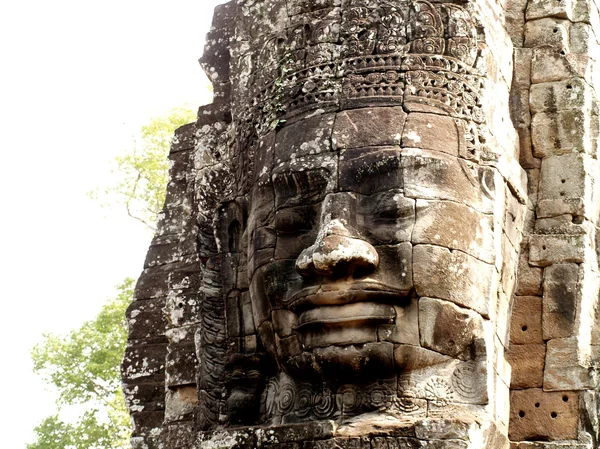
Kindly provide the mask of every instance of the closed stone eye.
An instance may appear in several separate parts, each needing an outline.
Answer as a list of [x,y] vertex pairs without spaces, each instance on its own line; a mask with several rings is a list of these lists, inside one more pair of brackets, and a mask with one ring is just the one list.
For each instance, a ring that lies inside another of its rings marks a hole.
[[315,221],[315,212],[313,207],[308,206],[302,207],[284,209],[276,213],[274,226],[277,231],[287,233],[307,232],[313,229]]

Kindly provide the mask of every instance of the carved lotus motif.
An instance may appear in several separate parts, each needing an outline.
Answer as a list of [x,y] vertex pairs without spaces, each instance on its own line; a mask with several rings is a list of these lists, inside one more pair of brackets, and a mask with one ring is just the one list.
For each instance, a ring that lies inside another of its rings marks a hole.
[[438,377],[433,377],[428,381],[424,387],[425,398],[430,401],[437,406],[444,407],[448,405],[448,403],[452,401],[454,393],[451,387],[445,379]]

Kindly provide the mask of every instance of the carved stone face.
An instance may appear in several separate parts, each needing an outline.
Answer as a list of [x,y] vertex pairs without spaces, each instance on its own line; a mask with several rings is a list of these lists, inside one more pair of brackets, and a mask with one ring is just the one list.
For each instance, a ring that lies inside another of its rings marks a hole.
[[[368,108],[326,115],[292,124],[261,144],[257,160],[274,162],[258,175],[251,197],[249,225],[250,247],[249,253],[250,289],[254,320],[264,344],[288,374],[317,375],[327,381],[349,377],[384,378],[407,370],[406,347],[421,347],[463,360],[473,359],[474,344],[481,332],[480,315],[494,314],[497,278],[494,215],[497,195],[504,202],[504,186],[494,170],[457,158],[463,137],[454,119],[432,114],[404,113],[402,108]],[[381,134],[372,128],[387,117],[404,126],[404,137],[394,127]],[[446,304],[464,312],[464,322],[456,325],[446,322],[455,311],[445,311]],[[300,135],[319,138],[289,144],[289,138]]]

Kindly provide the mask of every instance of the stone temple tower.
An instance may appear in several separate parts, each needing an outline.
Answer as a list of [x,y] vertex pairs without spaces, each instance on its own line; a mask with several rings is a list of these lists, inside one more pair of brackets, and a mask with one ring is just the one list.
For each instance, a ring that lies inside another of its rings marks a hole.
[[590,449],[600,447],[597,365],[600,341],[598,241],[600,166],[598,160],[599,13],[597,0],[233,0],[217,8],[201,64],[214,84],[215,102],[199,109],[197,121],[177,130],[169,157],[172,164],[166,202],[128,313],[129,341],[123,364],[124,390],[134,425],[132,443],[135,449],[247,448],[484,449]]

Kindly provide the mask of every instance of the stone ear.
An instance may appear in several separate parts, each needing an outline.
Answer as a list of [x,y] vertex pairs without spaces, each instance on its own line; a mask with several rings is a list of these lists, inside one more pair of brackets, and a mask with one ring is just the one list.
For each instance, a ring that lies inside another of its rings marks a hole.
[[215,217],[215,235],[217,243],[217,247],[220,254],[246,254],[246,249],[245,240],[246,242],[247,206],[245,198],[239,198],[222,204],[219,208]]
[[222,284],[222,292],[225,298],[232,292],[238,293],[248,288],[247,262],[247,238],[246,234],[247,216],[246,200],[242,198],[238,198],[221,204],[215,215],[214,224],[215,239],[219,255]]

